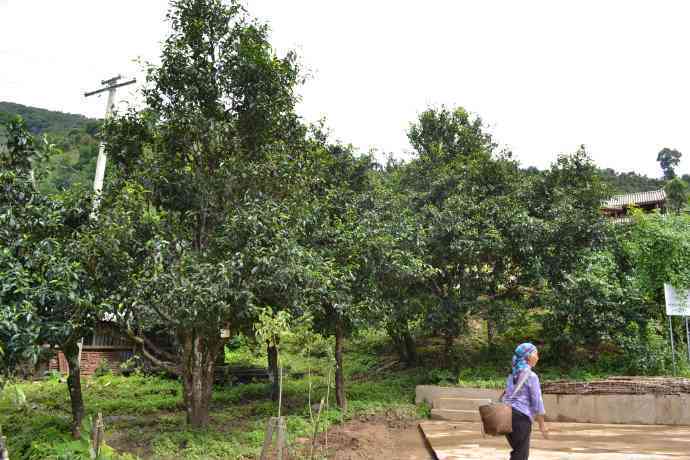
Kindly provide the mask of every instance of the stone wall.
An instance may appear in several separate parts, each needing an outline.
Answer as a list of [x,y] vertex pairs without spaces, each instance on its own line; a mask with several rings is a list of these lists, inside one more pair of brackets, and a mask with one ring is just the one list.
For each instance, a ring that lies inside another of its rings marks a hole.
[[[652,394],[640,395],[555,395],[547,394],[543,396],[548,421],[611,424],[674,425],[690,426],[690,395],[656,395]],[[416,388],[416,403],[426,402],[436,408],[440,398],[483,398],[496,400],[500,397],[502,390],[429,386],[423,385]]]

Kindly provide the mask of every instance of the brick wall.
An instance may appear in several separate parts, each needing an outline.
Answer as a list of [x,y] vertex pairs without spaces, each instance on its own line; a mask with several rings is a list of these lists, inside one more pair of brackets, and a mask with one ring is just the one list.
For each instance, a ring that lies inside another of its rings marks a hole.
[[[111,348],[83,347],[81,358],[80,374],[83,376],[91,376],[99,366],[102,360],[106,361],[110,370],[114,373],[120,373],[120,364],[132,356],[132,348]],[[66,375],[69,368],[65,357],[62,352],[58,352],[49,362],[49,370],[54,370]]]

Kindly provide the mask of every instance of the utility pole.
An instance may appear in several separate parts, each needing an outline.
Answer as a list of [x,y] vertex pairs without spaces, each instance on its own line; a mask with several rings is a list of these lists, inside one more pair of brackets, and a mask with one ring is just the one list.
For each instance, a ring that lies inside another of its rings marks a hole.
[[[131,80],[119,83],[117,82],[122,78],[121,74],[101,82],[104,87],[94,91],[85,93],[84,96],[88,97],[108,91],[107,106],[106,105],[105,121],[111,116],[115,100],[116,89],[122,87],[136,83],[136,78]],[[102,140],[99,146],[99,150],[94,181],[94,190],[95,194],[94,207],[94,217],[99,205],[100,199],[100,195],[102,191],[106,164],[105,144]]]
[[[108,91],[107,103],[104,122],[111,116],[115,100],[116,89],[122,87],[135,83],[137,79],[133,79],[120,83],[117,82],[122,78],[121,74],[114,77],[100,82],[104,87],[97,90],[85,93],[84,96],[88,97]],[[105,144],[102,140],[99,146],[99,150],[94,181],[94,202],[91,217],[95,220],[100,202],[101,191],[102,193],[106,163]],[[81,360],[83,345],[83,336],[78,343],[78,361],[81,366]]]

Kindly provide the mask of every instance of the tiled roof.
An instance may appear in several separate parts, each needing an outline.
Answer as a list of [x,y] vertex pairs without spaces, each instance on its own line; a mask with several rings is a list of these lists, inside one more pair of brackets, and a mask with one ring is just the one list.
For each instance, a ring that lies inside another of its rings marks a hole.
[[620,209],[625,206],[636,205],[642,205],[656,203],[663,203],[666,199],[666,192],[661,188],[660,190],[648,191],[614,196],[603,203],[602,207],[605,209]]

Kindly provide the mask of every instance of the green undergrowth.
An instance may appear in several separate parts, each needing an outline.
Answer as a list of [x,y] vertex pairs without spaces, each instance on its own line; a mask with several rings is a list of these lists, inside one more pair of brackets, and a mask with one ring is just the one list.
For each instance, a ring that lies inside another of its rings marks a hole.
[[[439,385],[497,389],[504,388],[507,376],[511,371],[511,359],[514,347],[527,339],[520,335],[503,337],[488,347],[480,331],[457,340],[450,358],[440,358],[442,345],[439,339],[421,340],[419,361],[426,370],[419,370],[425,374],[422,378],[426,383]],[[591,381],[615,376],[632,375],[667,376],[674,375],[669,357],[660,369],[645,369],[631,368],[629,364],[631,359],[651,359],[649,353],[641,352],[631,358],[622,351],[607,351],[594,356],[589,350],[577,349],[568,356],[562,356],[547,345],[540,347],[540,361],[535,369],[542,382],[558,380],[581,381]],[[690,366],[684,353],[678,353],[676,359],[676,377],[690,377]],[[540,335],[531,331],[536,337]]]
[[[191,430],[186,427],[180,382],[166,378],[134,374],[130,376],[105,375],[83,380],[83,390],[88,418],[102,412],[106,426],[106,443],[116,451],[105,454],[104,459],[122,460],[135,458],[164,460],[173,459],[254,459],[260,453],[268,419],[277,414],[277,404],[269,400],[270,386],[264,382],[218,386],[213,391],[210,428],[203,430]],[[396,357],[383,349],[376,338],[360,338],[349,345],[346,356],[348,412],[344,414],[334,407],[333,370],[326,355],[306,358],[286,345],[280,359],[286,369],[283,385],[282,414],[286,417],[289,445],[296,446],[296,439],[310,437],[313,429],[310,407],[322,400],[328,400],[328,407],[322,411],[319,431],[354,418],[376,415],[410,419],[427,416],[429,411],[414,405],[415,385],[424,383],[423,372],[397,369],[391,372],[378,372],[381,366],[394,361]],[[72,440],[69,434],[70,406],[66,384],[62,378],[53,377],[44,381],[7,386],[0,398],[0,423],[8,440],[12,460],[66,460],[89,459],[87,442]],[[265,353],[243,344],[226,354],[229,364],[265,366]],[[25,396],[25,403],[18,404],[16,396],[17,390]],[[326,383],[330,376],[331,388]]]
[[[490,348],[475,336],[469,335],[456,341],[451,357],[442,357],[442,343],[438,338],[419,339],[419,361],[417,366],[407,368],[401,363],[389,340],[381,333],[368,333],[349,339],[345,355],[346,390],[349,406],[345,415],[334,407],[333,370],[332,359],[327,352],[312,350],[308,358],[298,344],[287,342],[281,347],[281,362],[284,370],[282,414],[286,417],[289,443],[294,448],[310,436],[313,429],[311,408],[323,398],[329,405],[322,413],[319,431],[354,418],[381,416],[397,419],[428,418],[430,410],[426,405],[414,406],[415,386],[422,384],[430,384],[492,388],[502,388],[510,368],[510,359],[515,340],[511,338]],[[278,414],[277,404],[269,400],[270,388],[266,382],[234,383],[214,388],[210,426],[204,430],[191,430],[186,427],[180,382],[168,378],[135,374],[128,377],[106,374],[82,382],[88,418],[102,412],[106,426],[106,442],[114,451],[107,451],[103,459],[121,460],[142,459],[151,460],[252,459],[257,457],[261,449],[268,419]],[[66,383],[56,376],[40,382],[7,385],[0,398],[0,423],[8,440],[12,460],[73,460],[90,459],[86,440],[72,440],[69,434],[70,407]],[[550,356],[547,348],[537,369],[542,381],[560,379],[591,380],[615,374],[607,360],[560,367],[558,357]],[[226,362],[232,366],[266,366],[265,350],[240,337],[226,351]]]

